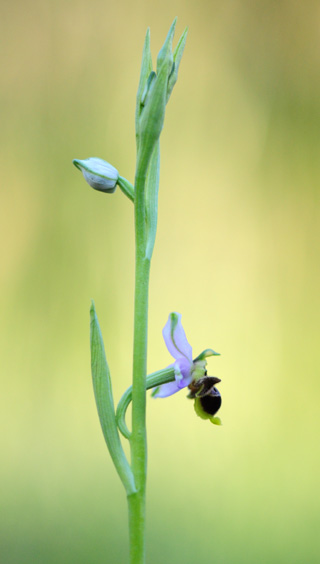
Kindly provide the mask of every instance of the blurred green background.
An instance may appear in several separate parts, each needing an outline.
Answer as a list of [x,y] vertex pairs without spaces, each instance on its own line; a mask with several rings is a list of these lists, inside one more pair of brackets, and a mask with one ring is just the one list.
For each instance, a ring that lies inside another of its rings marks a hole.
[[220,358],[209,360],[209,373],[221,378],[223,428],[198,419],[183,393],[165,400],[148,400],[149,475],[148,480],[148,564],[316,563],[320,562],[319,521],[319,398],[320,230],[319,226],[320,136],[320,3],[289,1],[135,1],[1,1],[1,131],[1,361],[2,495],[0,560],[4,564],[32,563],[122,564],[128,560],[126,500],[102,439],[92,391],[89,352],[89,303],[94,298],[103,332],[117,400],[129,384],[131,367],[134,259],[132,207],[119,190],[111,197],[89,189],[71,159],[97,156],[107,159],[132,181],[135,167],[134,108],[144,34],[150,25],[154,61],[174,16],[178,15],[177,38],[189,24],[189,35],[177,85],[168,105],[161,147],[162,158],[158,232],[150,285],[149,373],[171,362],[160,333],[170,311],[179,311],[195,355],[208,346],[222,353]]

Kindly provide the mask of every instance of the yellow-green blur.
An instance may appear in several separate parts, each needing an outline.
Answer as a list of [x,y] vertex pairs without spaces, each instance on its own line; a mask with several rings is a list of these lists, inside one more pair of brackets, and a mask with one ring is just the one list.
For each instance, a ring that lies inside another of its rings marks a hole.
[[1,266],[0,391],[2,500],[0,551],[3,564],[126,564],[128,556],[126,500],[102,437],[92,390],[89,349],[89,299],[94,298],[104,338],[116,401],[131,383],[134,261],[133,206],[118,189],[112,196],[91,190],[72,164],[72,158],[101,157],[114,165],[122,176],[133,182],[135,163],[134,109],[144,35],[150,25],[152,53],[157,53],[174,17],[178,16],[176,40],[188,24],[189,33],[177,83],[167,109],[162,141],[158,231],[151,271],[148,372],[166,367],[171,361],[160,333],[170,311],[182,312],[182,322],[195,354],[210,346],[222,355],[208,359],[208,373],[220,378],[222,428],[200,419],[184,392],[165,399],[148,399],[148,564],[317,564],[320,559],[319,433],[320,353],[319,349],[320,285],[320,66],[319,6],[317,2],[181,1],[37,1],[1,1],[0,139],[1,181],[0,225]]

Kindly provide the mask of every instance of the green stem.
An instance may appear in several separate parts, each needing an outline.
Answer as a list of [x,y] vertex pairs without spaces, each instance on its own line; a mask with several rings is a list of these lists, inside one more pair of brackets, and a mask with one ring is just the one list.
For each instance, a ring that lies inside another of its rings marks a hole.
[[134,202],[134,188],[128,180],[123,177],[119,176],[118,179],[117,183],[120,188],[125,195],[133,202]]
[[145,389],[146,375],[147,348],[148,310],[148,299],[150,260],[145,258],[146,239],[145,216],[145,196],[144,192],[146,176],[146,166],[143,174],[136,174],[135,191],[135,223],[136,245],[135,297],[134,312],[134,340],[133,363],[132,410],[131,461],[132,470],[134,475],[137,492],[128,496],[130,543],[130,564],[144,564],[145,560],[145,502],[146,480],[146,467],[147,451],[145,418],[146,412],[146,393]]
[[145,564],[145,487],[138,492],[127,497],[128,505],[129,527],[130,557],[130,564]]
[[[125,438],[130,439],[131,433],[128,428],[125,421],[126,412],[128,407],[132,400],[132,386],[130,386],[124,393],[121,398],[117,407],[116,416],[116,422],[118,427],[122,434]],[[175,380],[175,373],[173,367],[169,367],[155,372],[147,376],[146,381],[146,390],[150,389],[155,388],[165,383],[171,382]]]

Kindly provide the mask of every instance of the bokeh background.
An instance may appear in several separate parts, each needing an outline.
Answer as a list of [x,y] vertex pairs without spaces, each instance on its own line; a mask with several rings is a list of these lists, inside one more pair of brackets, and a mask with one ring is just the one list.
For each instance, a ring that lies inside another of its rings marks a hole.
[[181,312],[185,330],[196,355],[206,347],[214,347],[222,356],[209,361],[209,373],[221,378],[223,428],[198,419],[184,393],[165,400],[148,400],[149,475],[148,480],[148,562],[153,564],[318,563],[320,559],[319,524],[319,398],[320,230],[319,226],[320,134],[320,5],[312,1],[143,1],[58,0],[1,2],[0,151],[1,169],[1,395],[2,463],[1,560],[2,564],[66,563],[121,564],[128,561],[126,499],[106,451],[96,413],[90,375],[89,342],[89,300],[94,297],[113,378],[116,401],[129,384],[131,369],[134,263],[133,208],[119,190],[111,197],[89,189],[71,159],[98,156],[112,162],[123,176],[133,180],[135,163],[134,108],[145,30],[150,25],[154,60],[174,16],[178,15],[177,37],[188,24],[189,35],[177,85],[168,106],[161,146],[162,161],[158,232],[150,285],[149,372],[165,366],[171,361],[160,334],[170,310]]

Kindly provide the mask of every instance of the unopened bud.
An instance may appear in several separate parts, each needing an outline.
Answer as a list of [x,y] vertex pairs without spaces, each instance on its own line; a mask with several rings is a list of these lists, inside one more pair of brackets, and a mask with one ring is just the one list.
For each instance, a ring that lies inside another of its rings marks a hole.
[[96,190],[108,193],[112,193],[115,191],[119,175],[118,171],[109,163],[99,158],[89,158],[84,160],[74,159],[73,164],[82,172],[85,179],[91,187]]

